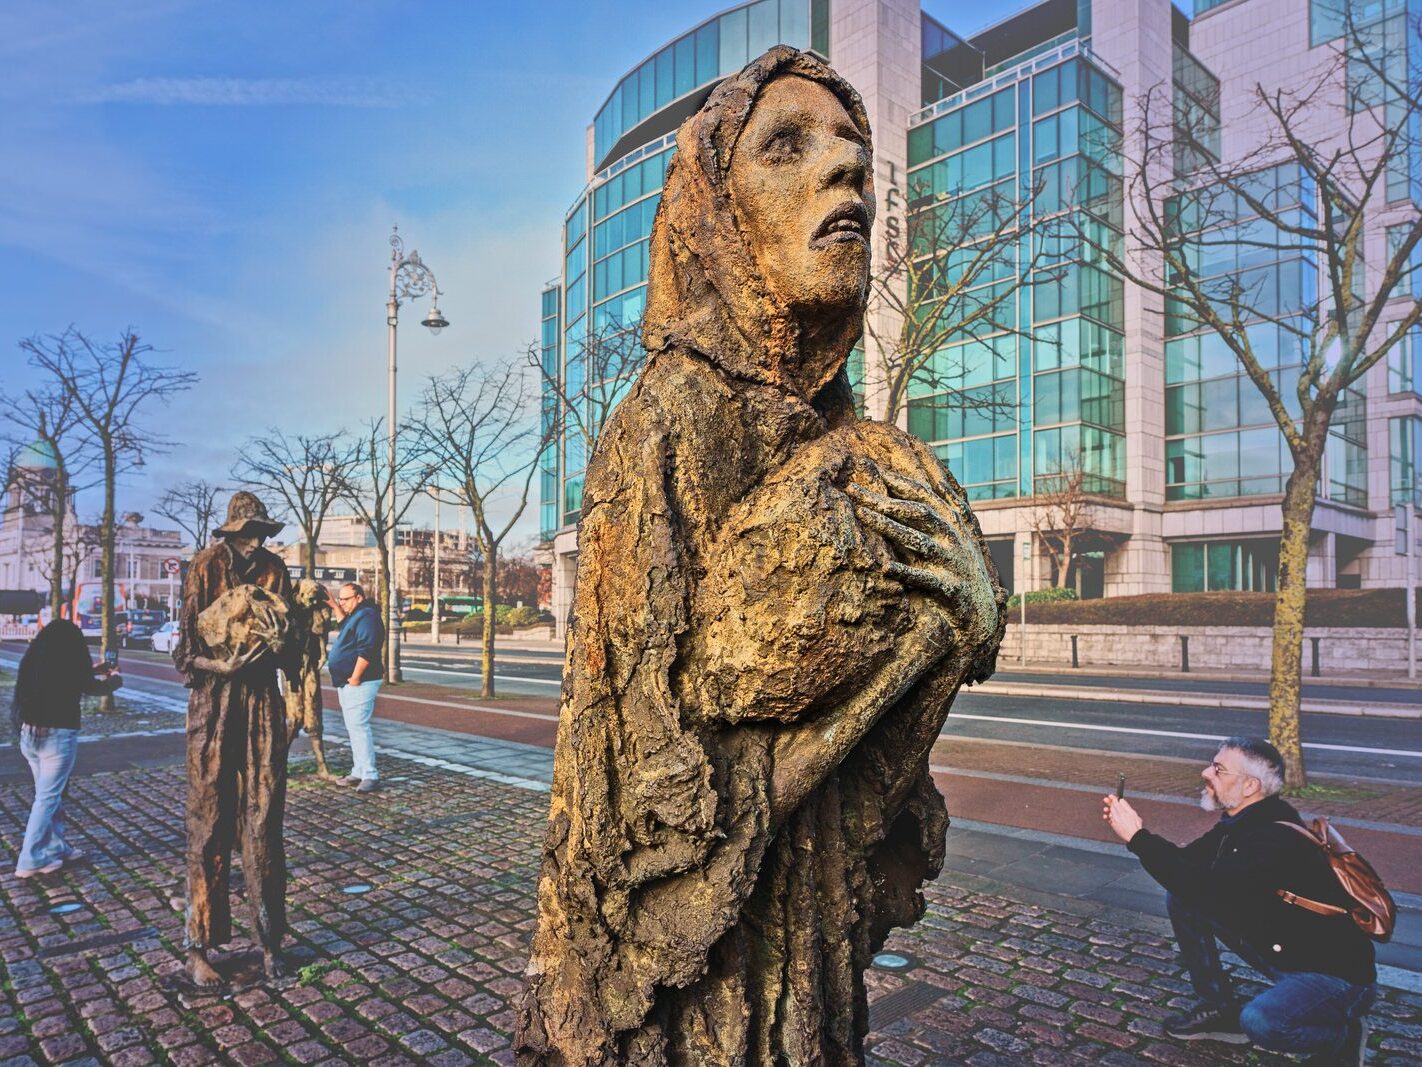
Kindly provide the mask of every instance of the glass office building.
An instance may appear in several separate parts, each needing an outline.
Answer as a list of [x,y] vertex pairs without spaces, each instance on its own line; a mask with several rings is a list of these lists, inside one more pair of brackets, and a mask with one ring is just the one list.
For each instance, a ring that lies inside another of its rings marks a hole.
[[[562,272],[542,294],[543,359],[587,409],[543,459],[541,530],[555,551],[555,611],[561,618],[571,587],[589,432],[635,370],[652,222],[678,125],[698,108],[718,81],[778,41],[815,50],[861,90],[875,135],[875,258],[881,263],[888,234],[932,233],[933,214],[987,198],[1006,206],[1002,248],[967,299],[1005,295],[990,318],[947,338],[909,388],[901,424],[931,445],[970,495],[1006,586],[1037,588],[1055,579],[1033,525],[1034,498],[1070,464],[1079,464],[1091,505],[1074,580],[1082,596],[1219,589],[1272,589],[1276,578],[1280,496],[1292,462],[1261,396],[1215,337],[1111,273],[1094,247],[1133,248],[1123,204],[1133,119],[1146,92],[1167,85],[1172,115],[1195,135],[1173,158],[1182,181],[1230,143],[1231,121],[1220,87],[1304,67],[1307,54],[1337,38],[1339,0],[1313,0],[1306,14],[1291,0],[1212,0],[1189,19],[1166,0],[1044,0],[976,34],[962,36],[922,12],[915,0],[759,0],[718,14],[650,54],[618,82],[591,118],[587,181],[565,218]],[[1414,494],[1422,458],[1422,330],[1341,404],[1329,441],[1310,563],[1310,580],[1321,585],[1393,585],[1398,578],[1390,506]],[[1263,257],[1255,250],[1224,256],[1216,248],[1205,272],[1267,289],[1279,317],[1302,312],[1319,299],[1318,265],[1307,255]],[[1302,364],[1289,331],[1262,321],[1251,335],[1287,396]],[[1394,63],[1398,21],[1419,0],[1377,0],[1368,10],[1379,53]],[[876,350],[867,337],[850,362],[865,413],[876,415]],[[1389,202],[1418,202],[1417,167],[1397,166],[1389,177]],[[1283,171],[1274,180],[1293,196],[1301,219],[1316,209],[1306,179]],[[962,250],[918,239],[912,253],[952,271]],[[1366,72],[1350,71],[1354,97],[1369,102]],[[1239,40],[1263,35],[1257,49],[1239,49]]]

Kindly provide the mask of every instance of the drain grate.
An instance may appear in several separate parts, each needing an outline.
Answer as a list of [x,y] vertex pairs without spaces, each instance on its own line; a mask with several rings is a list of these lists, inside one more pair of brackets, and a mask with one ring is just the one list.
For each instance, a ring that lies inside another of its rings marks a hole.
[[885,1027],[935,1004],[946,995],[946,990],[929,983],[915,981],[896,991],[886,995],[869,1005],[870,1031],[880,1031]]
[[37,959],[50,959],[134,942],[156,936],[158,932],[152,926],[137,929],[114,932],[70,943],[44,947],[35,954]]

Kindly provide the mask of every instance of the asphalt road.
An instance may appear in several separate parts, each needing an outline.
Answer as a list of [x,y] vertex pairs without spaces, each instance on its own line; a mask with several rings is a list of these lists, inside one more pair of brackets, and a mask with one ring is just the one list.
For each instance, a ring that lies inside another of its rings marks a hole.
[[[1265,734],[1265,712],[1184,705],[1146,705],[1093,698],[1078,700],[995,695],[969,688],[959,695],[944,731],[945,735],[1054,745],[1060,747],[1202,759],[1212,753],[1217,739],[1234,734]],[[1422,784],[1422,721],[1306,713],[1302,723],[1306,757],[1313,772]],[[495,676],[501,695],[558,696],[562,661],[557,654],[512,650],[498,656]],[[470,650],[406,647],[401,657],[409,678],[466,688],[479,686],[477,654]],[[147,674],[177,679],[166,671],[167,656],[131,650],[124,657]],[[1166,689],[1152,680],[1096,676],[1097,685],[1137,689],[1146,681],[1154,688]],[[143,678],[130,670],[127,684],[173,694],[172,684]],[[1020,680],[1061,684],[1058,676],[1020,676]],[[1249,683],[1216,683],[1244,689]]]
[[[1148,705],[1092,699],[1074,700],[995,695],[968,688],[957,698],[944,734],[1131,753],[1201,758],[1213,752],[1216,739],[1236,734],[1266,734],[1265,712],[1184,705]],[[1422,721],[1305,713],[1302,723],[1306,760],[1313,771],[1422,784]],[[1000,680],[1181,693],[1202,692],[1261,697],[1268,690],[1263,684],[1203,680],[1201,685],[1185,680],[1000,672],[994,678]],[[561,675],[561,655],[519,651],[499,655],[495,675],[502,692],[556,695]],[[406,648],[402,661],[413,678],[474,687],[479,681],[476,655],[471,651]],[[1352,699],[1403,703],[1420,698],[1416,689],[1379,690],[1366,687],[1313,686],[1309,695],[1338,700]]]

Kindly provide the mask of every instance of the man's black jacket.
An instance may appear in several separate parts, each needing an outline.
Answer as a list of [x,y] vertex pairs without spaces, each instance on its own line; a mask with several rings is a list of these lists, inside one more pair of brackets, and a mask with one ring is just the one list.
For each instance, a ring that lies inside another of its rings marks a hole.
[[1347,906],[1350,902],[1319,849],[1298,832],[1277,822],[1303,823],[1295,809],[1276,795],[1247,806],[1232,823],[1221,822],[1192,843],[1180,847],[1142,828],[1127,845],[1151,876],[1184,902],[1205,912],[1279,971],[1328,973],[1362,985],[1376,979],[1373,944],[1348,916],[1322,916],[1283,901],[1275,892],[1282,887],[1314,901]]

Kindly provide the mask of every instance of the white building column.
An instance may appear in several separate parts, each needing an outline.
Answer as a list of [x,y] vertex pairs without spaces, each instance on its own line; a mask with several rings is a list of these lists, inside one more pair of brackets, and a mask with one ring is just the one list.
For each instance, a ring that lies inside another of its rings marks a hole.
[[[873,271],[888,261],[890,240],[906,240],[908,117],[921,107],[921,8],[918,0],[846,0],[831,4],[830,57],[833,68],[859,92],[864,102],[874,139],[874,177],[877,211],[871,237]],[[871,332],[883,338],[897,338],[902,321],[889,309],[871,298],[863,344],[865,352],[865,407],[869,417],[881,418],[885,406],[883,356],[871,338]],[[898,421],[906,426],[906,410]]]

